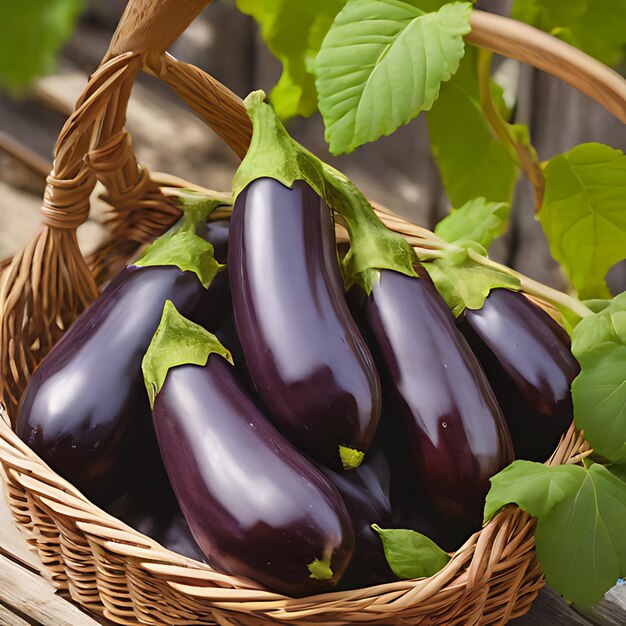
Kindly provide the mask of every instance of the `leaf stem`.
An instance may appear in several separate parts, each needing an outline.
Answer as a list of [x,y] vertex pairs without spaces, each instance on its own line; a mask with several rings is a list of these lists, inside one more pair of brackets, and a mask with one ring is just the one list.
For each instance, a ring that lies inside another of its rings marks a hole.
[[524,129],[525,127],[511,125],[502,118],[493,100],[490,79],[493,53],[485,49],[479,47],[477,61],[477,71],[480,101],[485,117],[495,134],[508,149],[512,157],[525,173],[532,185],[535,201],[535,212],[539,211],[541,207],[545,190],[545,179],[542,167],[536,152],[529,139],[524,135],[516,133],[516,129]]

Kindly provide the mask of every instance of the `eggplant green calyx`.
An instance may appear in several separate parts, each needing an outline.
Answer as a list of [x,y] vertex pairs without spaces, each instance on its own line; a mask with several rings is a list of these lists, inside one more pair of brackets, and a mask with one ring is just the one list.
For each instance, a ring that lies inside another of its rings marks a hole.
[[229,363],[233,364],[231,353],[225,348],[213,334],[182,316],[171,301],[167,300],[164,306],[162,318],[145,355],[142,362],[143,375],[151,406],[165,381],[169,370],[180,365],[191,364],[205,366],[209,357],[213,352],[226,359]]
[[345,446],[339,445],[339,452],[342,465],[344,470],[356,469],[360,466],[364,458],[364,452]]
[[264,101],[265,95],[263,91],[254,91],[243,101],[253,125],[253,133],[249,149],[236,174],[233,183],[233,199],[253,180],[266,177],[275,179],[290,188],[296,180],[305,180],[333,211],[342,216],[350,237],[351,247],[342,264],[345,288],[349,289],[355,282],[360,284],[369,295],[380,270],[389,269],[417,278],[413,265],[418,261],[415,252],[403,237],[385,227],[375,214],[367,199],[347,177],[337,170],[326,164],[290,137],[271,106]]
[[208,288],[213,279],[224,266],[215,259],[213,245],[194,233],[183,230],[156,240],[134,264],[141,267],[174,265],[183,271],[191,271],[195,273],[205,288]]
[[475,310],[481,309],[486,298],[492,289],[503,288],[515,291],[521,290],[521,282],[514,273],[506,268],[495,264],[482,264],[477,261],[487,258],[483,255],[484,249],[478,245],[481,249],[477,252],[470,244],[466,247],[458,247],[451,245],[448,249],[442,250],[439,257],[423,264],[441,295],[457,318],[467,308]]
[[330,566],[330,558],[325,558],[321,560],[317,559],[307,565],[307,567],[310,573],[310,578],[311,578],[321,581],[331,580],[333,576],[333,572]]
[[182,218],[177,228],[177,232],[186,232],[197,233],[197,229],[202,226],[216,209],[222,206],[232,206],[232,197],[230,193],[221,192],[210,190],[203,192],[189,189],[179,188],[166,188],[162,191],[167,195],[175,197],[177,206],[182,210],[183,214]]

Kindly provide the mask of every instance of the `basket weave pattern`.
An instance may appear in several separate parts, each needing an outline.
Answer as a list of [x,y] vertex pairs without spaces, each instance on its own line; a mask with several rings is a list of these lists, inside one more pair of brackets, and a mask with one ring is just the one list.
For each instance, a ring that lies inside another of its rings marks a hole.
[[[176,60],[165,51],[210,0],[130,0],[105,58],[92,77],[57,141],[53,172],[49,175],[42,208],[42,224],[31,243],[14,257],[3,272],[0,293],[0,439],[0,464],[13,517],[41,558],[50,580],[83,606],[121,624],[216,624],[224,626],[290,623],[331,626],[353,623],[462,625],[503,623],[526,612],[544,582],[534,551],[534,521],[515,506],[505,507],[484,529],[467,540],[444,569],[431,578],[396,582],[370,588],[294,599],[264,590],[246,580],[213,571],[210,567],[173,553],[92,505],[76,489],[46,466],[11,430],[11,420],[31,372],[78,315],[96,298],[98,287],[118,271],[138,247],[164,232],[180,215],[164,193],[164,186],[194,187],[193,183],[151,172],[137,162],[125,126],[125,112],[133,82],[143,68],[166,82],[242,158],[251,139],[251,125],[239,98],[196,67]],[[620,116],[625,96],[610,70],[565,45],[527,27],[502,37],[502,28],[512,28],[509,20],[475,12],[469,41],[549,69],[584,90]],[[88,217],[90,195],[97,181],[103,183],[110,208],[110,238],[85,261],[78,248],[76,230]],[[549,464],[577,462],[589,449],[573,425],[562,439]],[[411,241],[422,229],[376,206],[382,221]],[[539,40],[544,52],[539,61],[530,39]],[[568,72],[564,58],[579,71]]]

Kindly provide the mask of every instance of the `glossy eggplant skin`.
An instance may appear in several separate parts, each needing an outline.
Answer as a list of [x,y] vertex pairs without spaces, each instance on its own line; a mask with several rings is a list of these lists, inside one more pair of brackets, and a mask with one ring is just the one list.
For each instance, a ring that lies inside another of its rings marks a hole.
[[127,490],[129,477],[140,466],[158,461],[158,452],[151,427],[150,409],[141,370],[143,356],[159,323],[164,303],[169,298],[180,311],[195,321],[206,323],[211,318],[216,292],[210,287],[205,289],[195,274],[172,266],[144,267],[128,266],[118,274],[97,299],[74,323],[34,372],[21,401],[18,414],[17,433],[43,460],[95,502],[102,505],[119,497]]
[[[232,371],[232,366],[219,356],[211,355],[206,366],[185,365],[171,369],[153,407],[153,421],[163,461],[177,498],[196,540],[212,566],[233,574],[253,579],[272,590],[294,596],[321,592],[332,588],[342,575],[353,552],[354,536],[348,514],[339,494],[330,481],[301,454],[286,441],[254,404]],[[313,579],[308,566],[317,560],[330,562],[332,577],[326,580]]]
[[487,297],[481,310],[465,310],[459,326],[484,367],[507,421],[515,450],[516,458],[544,462],[556,448],[560,438],[574,418],[570,385],[581,369],[562,338],[562,332],[555,331],[553,318],[522,294],[504,289],[494,289]]
[[489,478],[513,461],[512,446],[505,422],[482,368],[455,324],[452,315],[421,267],[421,279],[384,269],[365,302],[363,312],[383,382],[390,418],[399,422],[394,425],[409,444],[410,474],[407,479],[416,485],[430,515],[434,515],[447,527],[462,532],[480,529],[485,496],[489,488]]
[[214,248],[214,257],[219,263],[224,264],[227,262],[228,252],[228,247],[230,224],[229,220],[217,220],[203,223],[201,229],[199,226],[197,234],[211,243]]
[[315,460],[326,466],[341,470],[340,445],[365,453],[374,435],[380,412],[380,384],[371,355],[352,318],[346,303],[337,258],[331,213],[314,191],[303,181],[297,181],[291,190],[274,179],[262,178],[251,182],[236,200],[230,227],[229,264],[233,305],[238,333],[256,390],[283,435]]
[[369,452],[363,464],[351,472],[335,472],[326,468],[324,472],[337,488],[344,502],[352,520],[355,537],[354,554],[339,585],[340,589],[356,589],[386,583],[397,579],[390,568],[385,557],[382,542],[378,534],[370,526],[376,524],[383,528],[392,528],[392,505],[390,487],[390,467],[382,448]]

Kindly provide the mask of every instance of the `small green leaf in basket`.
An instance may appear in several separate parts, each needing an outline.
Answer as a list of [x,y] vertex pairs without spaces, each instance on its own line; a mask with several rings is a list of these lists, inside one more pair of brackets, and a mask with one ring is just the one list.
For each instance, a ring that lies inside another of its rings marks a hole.
[[425,110],[429,110],[438,97],[441,83],[449,80],[456,71],[464,52],[463,36],[470,31],[469,18],[473,7],[467,2],[447,3],[437,11],[429,13],[400,0],[349,0],[332,25],[314,62],[320,109],[326,128],[326,137],[333,154],[349,152],[361,145],[393,132]]
[[537,520],[535,539],[537,554],[548,583],[561,593],[567,601],[572,601],[583,607],[590,606],[602,598],[605,592],[613,586],[618,578],[626,574],[626,534],[623,529],[626,518],[626,484],[614,476],[602,465],[594,464],[587,468],[575,464],[552,467],[526,461],[516,461],[491,479],[492,485],[485,504],[485,521],[489,520],[504,504],[515,503]]
[[151,405],[164,384],[169,370],[180,365],[191,364],[203,366],[207,363],[209,356],[214,353],[218,354],[233,364],[232,356],[213,334],[182,316],[171,301],[167,300],[164,306],[162,318],[143,359],[142,366],[144,380]]
[[621,151],[599,143],[587,143],[577,146],[566,153],[553,157],[545,167],[545,195],[539,218],[548,240],[552,255],[564,268],[581,299],[611,297],[605,281],[606,274],[615,263],[626,257],[626,155]]
[[382,541],[386,559],[394,574],[403,579],[412,579],[432,576],[442,569],[449,562],[451,557],[429,538],[422,534],[412,530],[404,529],[383,529],[373,523],[372,528],[378,533]]
[[586,438],[597,453],[612,461],[626,460],[626,293],[622,293],[614,298],[595,315],[584,318],[574,329],[572,341],[572,352],[581,365],[581,371],[572,384],[572,395],[574,406],[574,416],[577,427],[584,430]]
[[464,241],[473,241],[488,249],[494,238],[498,237],[505,231],[510,211],[510,204],[503,202],[490,202],[483,198],[477,198],[469,201],[458,209],[452,209],[451,214],[439,222],[435,229],[435,234],[452,244]]

